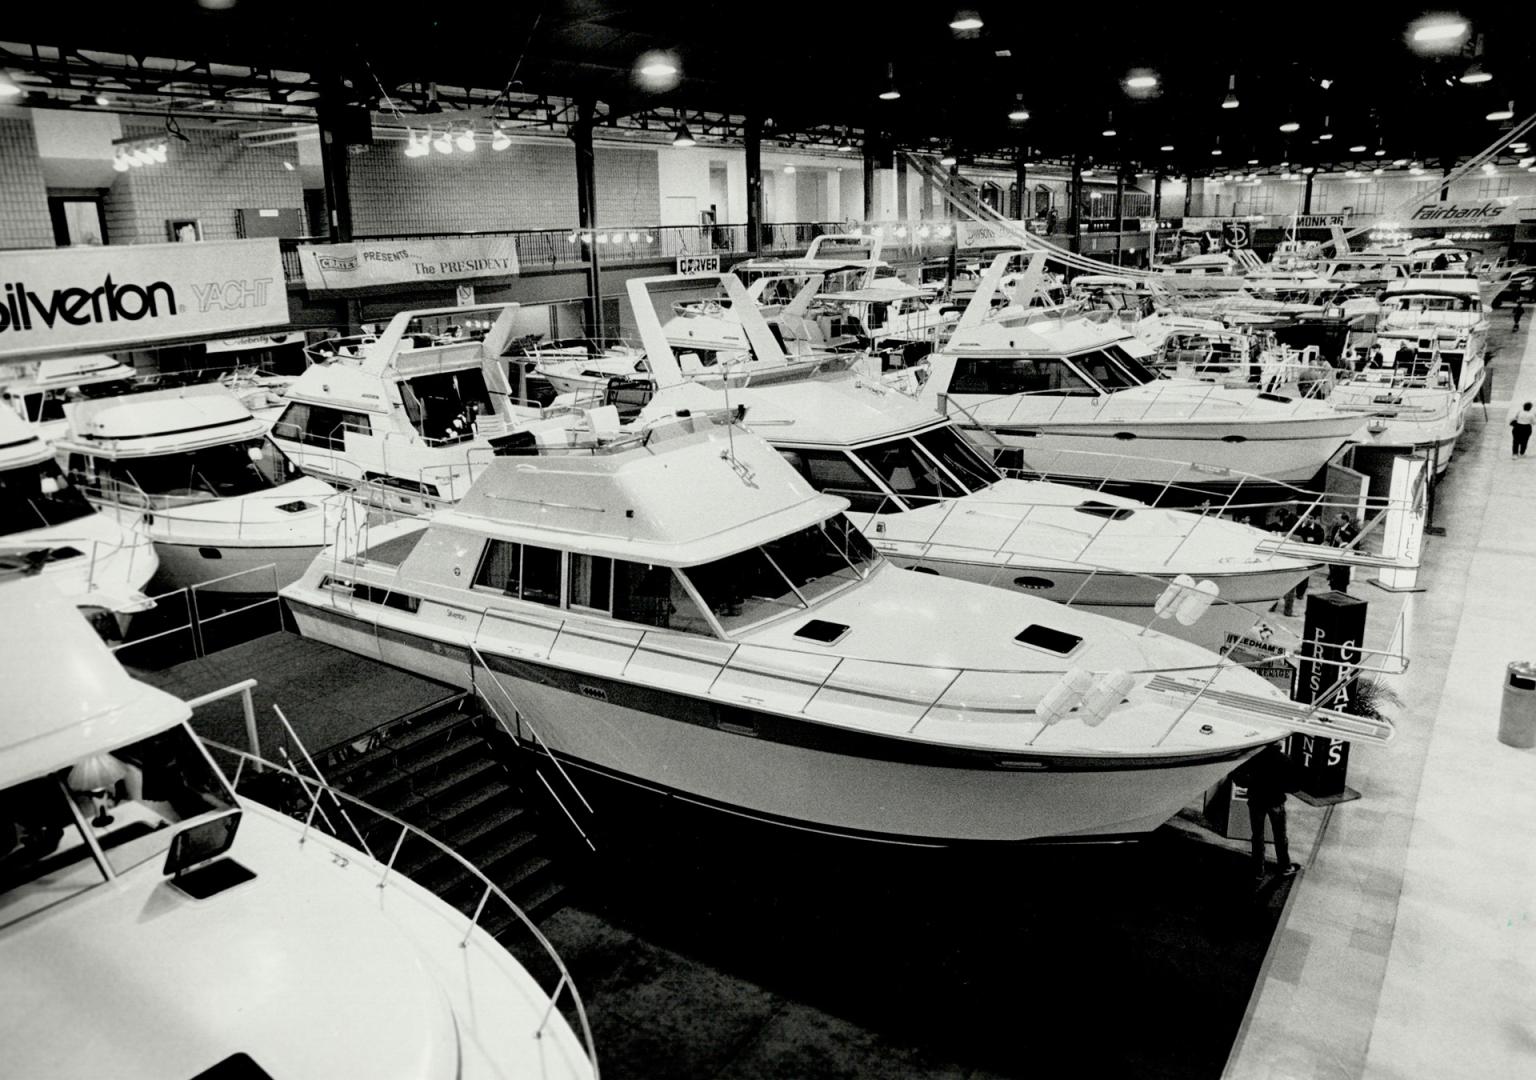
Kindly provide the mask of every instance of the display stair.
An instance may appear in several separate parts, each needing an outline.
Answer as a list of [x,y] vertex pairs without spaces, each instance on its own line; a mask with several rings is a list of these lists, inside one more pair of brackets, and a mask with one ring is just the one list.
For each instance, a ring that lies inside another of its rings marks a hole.
[[[575,855],[563,858],[569,825],[541,811],[542,790],[531,775],[531,764],[472,696],[463,695],[370,733],[366,739],[323,755],[317,764],[330,785],[422,829],[475,865],[536,923],[562,907]],[[479,906],[483,889],[467,869],[430,844],[413,838],[401,846],[394,867],[469,915]],[[357,822],[376,858],[387,859],[400,833],[387,821],[371,826]],[[481,925],[496,936],[515,927],[516,917],[500,904],[487,904],[480,918]]]

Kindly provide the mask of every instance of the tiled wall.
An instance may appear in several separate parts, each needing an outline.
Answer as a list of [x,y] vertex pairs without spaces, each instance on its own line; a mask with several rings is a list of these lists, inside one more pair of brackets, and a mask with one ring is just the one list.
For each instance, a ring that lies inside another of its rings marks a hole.
[[[104,205],[110,244],[166,242],[168,220],[197,219],[203,240],[222,240],[238,238],[236,208],[300,208],[304,205],[299,171],[285,169],[283,161],[296,159],[293,146],[253,147],[224,132],[185,128],[188,141],[167,138],[168,162],[117,174]],[[165,134],[164,125],[135,125],[124,121],[124,138]]]
[[[400,142],[379,143],[350,158],[349,177],[354,233],[365,235],[574,227],[577,222],[574,145],[553,140],[548,144],[516,143],[504,151],[495,152],[482,144],[474,153],[431,154],[417,158],[405,158]],[[657,154],[655,149],[599,146],[596,150],[598,224],[605,226],[655,223],[660,205]]]
[[31,120],[24,114],[14,116],[0,115],[0,249],[54,247],[54,237],[47,202],[46,184],[38,158]]

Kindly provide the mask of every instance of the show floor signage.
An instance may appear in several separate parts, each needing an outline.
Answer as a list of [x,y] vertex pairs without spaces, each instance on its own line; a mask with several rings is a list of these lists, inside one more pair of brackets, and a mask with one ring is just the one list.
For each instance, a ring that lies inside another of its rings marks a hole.
[[343,291],[381,286],[517,276],[520,271],[514,236],[476,236],[410,240],[364,241],[341,244],[301,245],[298,250],[305,288],[310,292]]
[[[1298,702],[1349,712],[1355,683],[1358,676],[1368,608],[1366,601],[1340,592],[1330,591],[1311,595],[1307,601],[1299,666],[1292,697]],[[1301,774],[1301,792],[1318,800],[1340,801],[1357,796],[1346,785],[1350,744],[1343,740],[1300,734],[1290,737],[1290,758]]]
[[288,301],[277,238],[233,241],[67,248],[0,252],[0,358],[95,351],[205,335],[218,336],[288,323]]

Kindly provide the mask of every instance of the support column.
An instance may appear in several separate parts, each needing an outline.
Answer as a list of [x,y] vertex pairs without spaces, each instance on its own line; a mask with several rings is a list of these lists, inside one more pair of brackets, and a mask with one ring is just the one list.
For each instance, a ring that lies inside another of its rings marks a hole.
[[1116,266],[1121,265],[1124,226],[1125,222],[1124,208],[1125,184],[1126,176],[1124,166],[1117,166],[1116,173],[1116,191],[1115,195],[1116,213],[1116,230],[1115,253],[1114,261]]
[[594,127],[596,120],[596,104],[590,100],[578,103],[578,118],[570,130],[575,147],[579,226],[582,234],[583,257],[587,265],[588,314],[587,327],[589,335],[595,339],[603,337],[602,294],[598,250],[595,240],[596,216]]
[[1187,174],[1185,182],[1185,193],[1183,217],[1187,219],[1191,216],[1194,178],[1192,174]]
[[338,92],[336,97],[328,98],[326,104],[316,112],[321,144],[321,158],[324,188],[328,216],[326,235],[331,243],[346,243],[352,240],[353,230],[348,179],[348,148],[338,115],[345,105]]
[[1079,253],[1081,249],[1082,170],[1080,157],[1075,152],[1072,159],[1071,178],[1069,189],[1070,210],[1069,223],[1069,250],[1074,253]]
[[1306,176],[1303,199],[1303,207],[1302,211],[1303,215],[1310,215],[1312,212],[1312,198],[1315,172],[1308,172]]
[[864,208],[863,219],[866,223],[874,221],[877,216],[876,183],[877,148],[878,136],[866,130],[863,161],[864,197]]
[[1016,149],[1015,168],[1015,183],[1017,196],[1016,211],[1015,216],[1017,220],[1026,221],[1032,216],[1029,211],[1029,196],[1027,184],[1027,168],[1028,146],[1021,146]]
[[1152,205],[1152,214],[1154,218],[1154,233],[1160,225],[1162,204],[1162,193],[1161,189],[1163,178],[1159,170],[1154,177],[1154,187]]
[[762,121],[755,117],[748,117],[745,124],[744,135],[747,212],[747,252],[754,257],[760,254],[762,245],[763,193],[761,162]]

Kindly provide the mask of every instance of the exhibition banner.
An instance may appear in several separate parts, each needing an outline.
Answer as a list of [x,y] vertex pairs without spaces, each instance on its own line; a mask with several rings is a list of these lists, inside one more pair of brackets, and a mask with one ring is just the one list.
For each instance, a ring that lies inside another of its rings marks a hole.
[[306,340],[304,331],[293,331],[281,333],[247,335],[205,342],[205,350],[208,355],[265,350],[297,344],[302,345]]
[[1531,200],[1494,199],[1477,203],[1429,202],[1415,209],[1402,224],[1408,226],[1469,224],[1474,225],[1512,224],[1536,214],[1536,207]]
[[1025,223],[1016,221],[1007,222],[957,221],[955,225],[956,246],[960,249],[1019,247],[1023,244],[1019,234],[1027,231]]
[[269,238],[231,241],[61,248],[0,252],[0,357],[30,356],[136,347],[151,342],[236,332],[286,324],[290,316],[278,240]]
[[515,276],[520,272],[514,236],[450,237],[414,240],[363,241],[342,244],[300,245],[298,251],[305,287],[310,292],[351,290],[390,285],[416,285],[440,281]]

